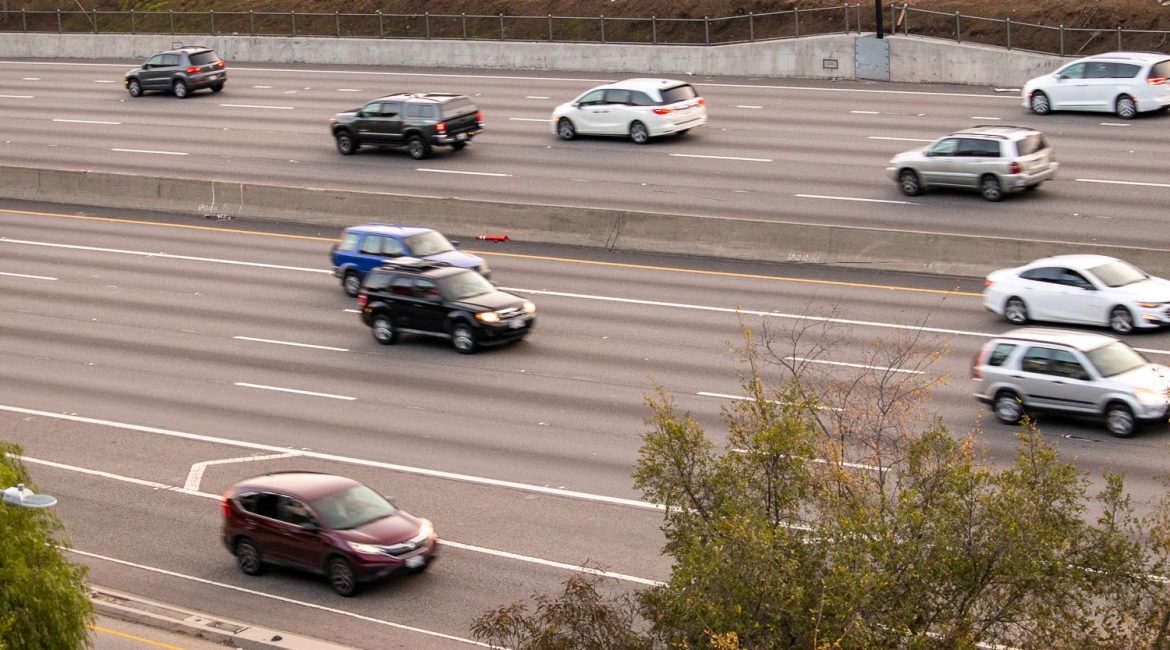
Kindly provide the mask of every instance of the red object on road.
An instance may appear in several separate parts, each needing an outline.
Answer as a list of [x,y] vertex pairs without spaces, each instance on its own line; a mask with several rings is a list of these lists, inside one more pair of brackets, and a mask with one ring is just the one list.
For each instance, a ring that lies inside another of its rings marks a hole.
[[509,241],[509,235],[479,235],[475,238],[478,240],[485,241],[504,242]]

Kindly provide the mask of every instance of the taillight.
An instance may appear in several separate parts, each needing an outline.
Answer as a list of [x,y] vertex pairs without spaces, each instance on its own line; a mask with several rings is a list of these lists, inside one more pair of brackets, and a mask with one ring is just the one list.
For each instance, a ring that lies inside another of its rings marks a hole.
[[1164,77],[1151,77],[1147,79],[1147,83],[1153,85],[1165,85],[1170,78]]
[[216,67],[221,69],[226,67],[226,61],[222,60],[221,60],[216,63]]
[[651,111],[658,115],[666,115],[671,113],[674,109],[666,108],[655,108]]
[[225,495],[221,500],[221,511],[224,518],[231,518],[231,508],[228,497]]
[[446,134],[446,126],[445,122],[440,122],[436,124],[436,131],[440,134]]
[[1010,174],[1021,174],[1021,168],[1018,162],[1014,161],[1010,164],[1009,171]]
[[698,106],[705,106],[705,101],[702,97],[698,98]]
[[995,283],[989,279],[985,279],[985,289],[989,288]]
[[972,363],[971,378],[974,379],[982,379],[982,374],[981,367],[984,362],[987,348],[985,347],[976,352],[975,356]]
[[475,117],[476,121],[480,123],[484,122],[483,121],[483,115],[482,111],[477,111]]
[[360,293],[358,296],[358,303],[359,307],[365,307],[368,303],[368,295],[365,293]]
[[200,68],[195,66],[190,66],[192,67],[187,67],[185,71],[188,74],[195,74],[199,72]]

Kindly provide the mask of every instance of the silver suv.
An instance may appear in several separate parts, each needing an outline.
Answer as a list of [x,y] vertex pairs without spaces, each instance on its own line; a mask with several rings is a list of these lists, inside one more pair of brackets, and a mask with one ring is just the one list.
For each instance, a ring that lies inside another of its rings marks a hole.
[[898,154],[891,159],[889,168],[903,193],[909,196],[915,196],[932,187],[975,189],[988,201],[1000,201],[1006,193],[1035,189],[1041,183],[1054,177],[1059,166],[1047,141],[1041,132],[1025,127],[982,125],[958,131],[937,140],[926,147]]
[[1006,424],[1017,424],[1027,411],[1046,411],[1104,417],[1107,430],[1114,436],[1127,437],[1134,434],[1142,422],[1165,420],[1170,406],[1170,368],[1149,362],[1125,343],[1104,334],[1052,329],[1024,328],[1011,331],[987,342],[974,359],[971,377],[979,383],[975,398],[991,407],[998,420]]

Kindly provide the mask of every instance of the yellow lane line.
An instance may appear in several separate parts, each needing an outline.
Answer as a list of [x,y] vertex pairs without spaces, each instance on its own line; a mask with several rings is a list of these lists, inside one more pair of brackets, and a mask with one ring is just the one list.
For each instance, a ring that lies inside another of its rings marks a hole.
[[[981,297],[982,293],[850,282],[705,270],[614,262],[598,261],[503,252],[475,250],[467,250],[467,252],[480,255],[608,267],[723,277],[809,284],[880,290],[953,296]],[[206,226],[162,223],[149,221],[128,219],[0,209],[0,213],[74,219],[200,230],[259,236],[329,242],[335,242],[336,238],[297,235]]]
[[94,625],[88,626],[94,631],[144,643],[152,646],[166,650],[187,650],[184,648],[164,643],[109,629]]

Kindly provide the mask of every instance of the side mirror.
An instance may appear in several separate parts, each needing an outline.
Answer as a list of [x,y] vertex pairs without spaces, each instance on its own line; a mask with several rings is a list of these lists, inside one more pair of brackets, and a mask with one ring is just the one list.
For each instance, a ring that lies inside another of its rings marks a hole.
[[152,65],[148,63],[144,63],[143,65],[142,63],[141,69],[146,70],[151,69]]

